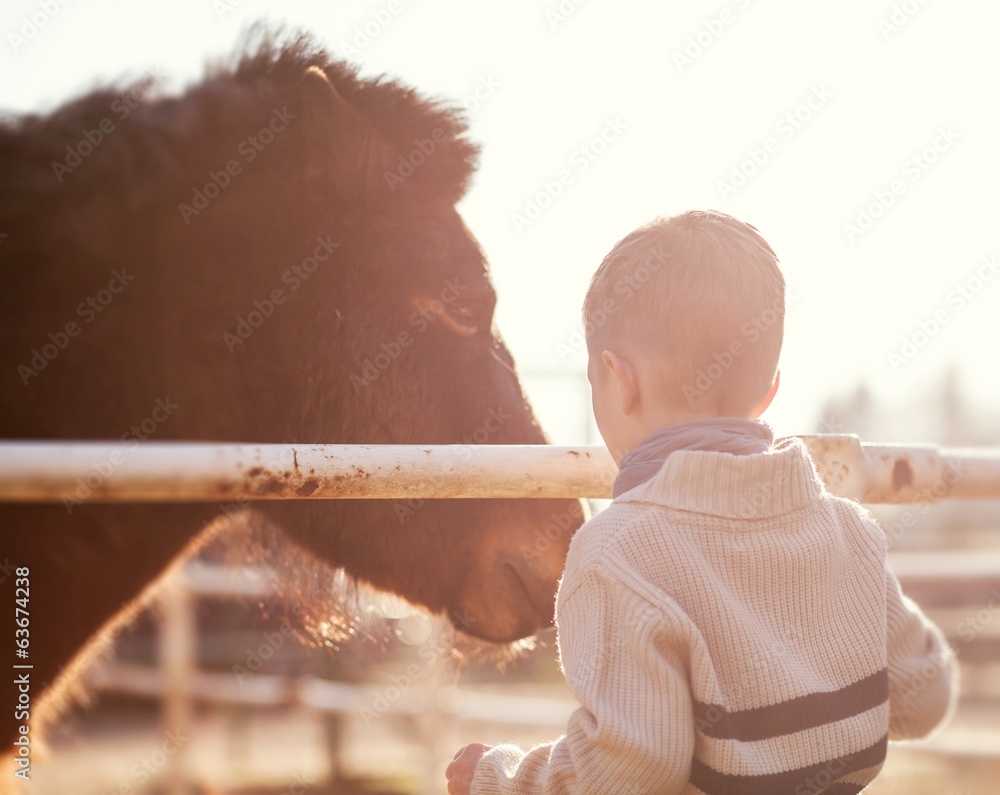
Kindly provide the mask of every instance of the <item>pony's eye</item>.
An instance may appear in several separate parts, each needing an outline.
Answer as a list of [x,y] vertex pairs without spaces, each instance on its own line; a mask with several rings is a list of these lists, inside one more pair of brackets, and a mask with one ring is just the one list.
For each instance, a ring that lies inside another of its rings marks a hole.
[[455,318],[468,323],[477,323],[482,319],[483,313],[483,307],[481,302],[466,302],[468,303],[458,304],[450,308],[450,312]]
[[422,319],[424,328],[436,323],[456,335],[466,337],[474,335],[484,329],[488,330],[491,322],[493,303],[489,298],[468,298],[464,300],[454,295],[435,296],[422,291],[414,294],[411,298],[411,306]]
[[481,301],[468,301],[447,306],[446,312],[453,331],[463,335],[471,335],[479,331],[484,323],[485,307]]

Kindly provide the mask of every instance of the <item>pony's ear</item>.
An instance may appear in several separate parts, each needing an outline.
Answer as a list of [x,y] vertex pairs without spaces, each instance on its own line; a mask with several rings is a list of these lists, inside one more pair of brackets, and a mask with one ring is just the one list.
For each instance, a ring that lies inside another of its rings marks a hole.
[[304,72],[301,83],[301,100],[303,136],[306,142],[305,157],[305,177],[307,188],[313,196],[328,195],[332,189],[345,204],[351,205],[363,200],[365,179],[371,164],[366,161],[375,154],[373,133],[362,116],[336,89],[324,71],[317,66],[311,66]]

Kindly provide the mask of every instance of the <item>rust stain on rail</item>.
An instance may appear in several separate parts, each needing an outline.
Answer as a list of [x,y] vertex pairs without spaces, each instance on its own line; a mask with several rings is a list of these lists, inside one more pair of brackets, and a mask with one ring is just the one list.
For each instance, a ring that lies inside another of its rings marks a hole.
[[908,456],[904,455],[897,459],[893,465],[892,476],[892,488],[897,493],[912,486],[914,481],[914,475],[912,465]]
[[302,484],[296,491],[297,495],[305,497],[310,496],[319,486],[318,480],[313,479],[309,479]]

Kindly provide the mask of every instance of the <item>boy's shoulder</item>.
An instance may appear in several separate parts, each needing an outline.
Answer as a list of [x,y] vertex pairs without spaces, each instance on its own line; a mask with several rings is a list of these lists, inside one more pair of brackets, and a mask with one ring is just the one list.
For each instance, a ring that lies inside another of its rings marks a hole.
[[642,504],[614,502],[577,530],[571,541],[556,603],[562,603],[586,583],[602,582],[605,588],[620,595],[628,593],[639,596],[644,604],[654,604],[663,609],[665,589],[673,573],[667,561],[679,562],[687,556],[670,530],[663,508]]
[[640,502],[614,502],[579,528],[572,538],[567,558],[567,567],[573,565],[579,568],[603,568],[609,561],[627,559],[641,552],[644,539],[656,537],[662,543],[670,543],[671,536],[667,531],[671,523],[669,516],[672,512],[664,506]]
[[831,510],[837,519],[839,525],[851,534],[852,538],[865,542],[876,552],[885,555],[888,549],[888,541],[886,535],[878,521],[868,508],[855,500],[825,492],[825,495]]

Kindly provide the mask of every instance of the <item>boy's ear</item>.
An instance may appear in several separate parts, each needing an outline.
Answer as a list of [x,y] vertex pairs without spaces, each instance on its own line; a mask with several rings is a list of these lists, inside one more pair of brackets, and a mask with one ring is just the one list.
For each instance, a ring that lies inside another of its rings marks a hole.
[[780,383],[780,370],[778,370],[775,375],[773,382],[768,392],[751,414],[749,419],[757,419],[769,406],[777,393]]
[[639,402],[639,394],[637,373],[634,366],[630,360],[609,350],[604,350],[601,355],[602,362],[610,372],[613,378],[621,400],[621,409],[624,415],[630,415],[637,409]]

